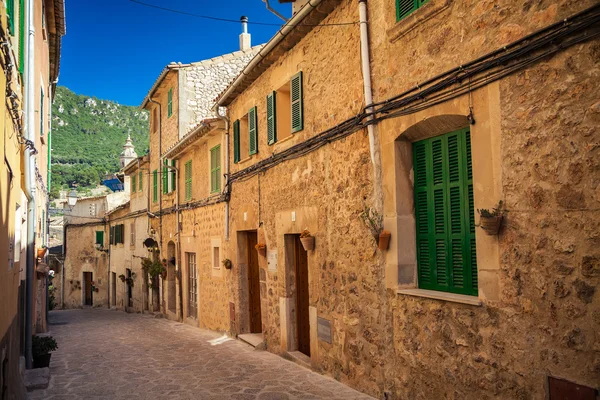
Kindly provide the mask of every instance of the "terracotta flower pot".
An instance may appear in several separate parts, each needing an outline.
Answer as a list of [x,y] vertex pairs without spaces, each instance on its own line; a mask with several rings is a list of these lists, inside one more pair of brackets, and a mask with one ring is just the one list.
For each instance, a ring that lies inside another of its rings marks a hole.
[[47,275],[49,272],[49,267],[47,264],[43,263],[38,263],[36,267],[36,272],[37,272],[42,275]]
[[386,250],[388,249],[391,235],[389,232],[384,231],[379,234],[378,239],[378,248],[381,250]]
[[167,271],[163,271],[161,274],[162,279],[165,280],[167,279],[168,273]]
[[503,216],[491,217],[485,217],[481,216],[480,219],[480,227],[489,235],[497,235],[499,231],[502,224]]
[[302,245],[306,251],[314,250],[315,244],[315,237],[313,236],[308,236],[310,237],[306,237],[300,238]]
[[261,247],[263,248],[258,248],[257,250],[258,254],[264,257],[265,255],[266,257],[266,247]]
[[37,258],[43,258],[47,251],[47,248],[41,248],[37,249]]

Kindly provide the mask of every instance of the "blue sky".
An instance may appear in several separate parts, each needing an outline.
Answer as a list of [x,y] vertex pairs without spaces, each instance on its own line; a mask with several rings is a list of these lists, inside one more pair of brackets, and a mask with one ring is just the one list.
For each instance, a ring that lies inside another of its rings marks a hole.
[[[197,61],[239,50],[240,23],[230,23],[207,20],[146,7],[127,0],[66,0],[66,35],[63,39],[59,84],[67,87],[77,93],[115,101],[128,105],[139,105],[165,65],[173,61],[183,63]],[[236,20],[244,14],[252,21],[281,24],[281,20],[267,10],[262,0],[139,0],[146,3],[187,12]],[[249,24],[253,46],[268,41],[277,30],[278,26],[263,26]],[[289,17],[291,13],[291,5],[279,4],[277,0],[270,0],[272,6]]]

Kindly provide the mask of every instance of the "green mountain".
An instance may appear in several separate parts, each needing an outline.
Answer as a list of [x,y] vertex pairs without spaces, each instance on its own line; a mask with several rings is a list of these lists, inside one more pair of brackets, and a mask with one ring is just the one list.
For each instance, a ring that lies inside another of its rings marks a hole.
[[117,172],[119,168],[119,156],[128,134],[130,134],[137,154],[142,155],[148,151],[148,132],[149,122],[148,113],[133,106],[125,106],[114,102],[77,94],[64,87],[58,86],[53,106],[52,131],[52,196],[56,196],[59,190],[77,184],[80,189],[89,189],[98,186],[106,174]]

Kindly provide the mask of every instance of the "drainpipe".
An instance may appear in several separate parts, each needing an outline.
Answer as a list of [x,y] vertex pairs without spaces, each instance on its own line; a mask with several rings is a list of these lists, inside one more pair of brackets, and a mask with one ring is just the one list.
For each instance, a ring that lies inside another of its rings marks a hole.
[[[158,148],[159,166],[157,169],[157,173],[163,167],[161,154],[162,148],[162,107],[160,103],[156,101],[149,97],[148,101],[157,105],[159,109],[158,116],[159,114],[158,123],[159,144]],[[162,187],[161,190],[158,190],[159,198],[159,246],[162,247]],[[159,312],[162,312],[161,305],[160,293],[160,289],[156,288],[158,295],[158,306]],[[148,186],[150,187],[154,190],[154,186]],[[162,179],[158,181],[162,183]],[[147,210],[150,211],[150,206]],[[153,196],[153,193],[150,195]],[[151,164],[150,169],[151,171]],[[160,255],[159,258],[160,261]]]
[[[359,0],[360,43],[361,45],[361,60],[366,111],[369,112],[373,111],[373,101],[371,79],[371,72],[369,56],[369,44],[367,14],[367,0]],[[383,199],[381,162],[379,136],[376,136],[374,123],[367,126],[371,159],[373,167],[374,181],[373,202],[373,206],[382,216],[383,212]],[[367,121],[371,121],[373,117],[369,116]]]
[[229,218],[230,208],[229,195],[230,191],[229,187],[230,165],[230,160],[229,145],[230,141],[229,134],[230,121],[228,117],[219,113],[219,107],[216,108],[216,114],[218,118],[224,121],[225,125],[225,140],[226,144],[225,149],[225,185],[226,195],[224,224],[225,230],[224,235],[226,241],[229,241]]
[[25,174],[25,193],[28,199],[27,219],[26,296],[25,319],[25,357],[27,370],[32,368],[32,334],[33,300],[35,257],[36,202],[36,186],[34,161],[35,149],[35,128],[34,89],[34,58],[35,40],[34,17],[34,0],[28,0],[26,11],[26,27],[28,33],[26,51],[25,88],[25,137],[33,147],[26,149]]

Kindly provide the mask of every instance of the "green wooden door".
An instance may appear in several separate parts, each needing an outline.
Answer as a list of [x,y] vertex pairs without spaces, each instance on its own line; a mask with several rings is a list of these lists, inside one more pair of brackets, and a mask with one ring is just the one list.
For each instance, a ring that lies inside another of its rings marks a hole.
[[471,295],[477,295],[477,275],[473,194],[470,134],[468,128],[455,132],[413,143],[413,152],[415,191],[415,208],[417,239],[418,282],[420,288]]

